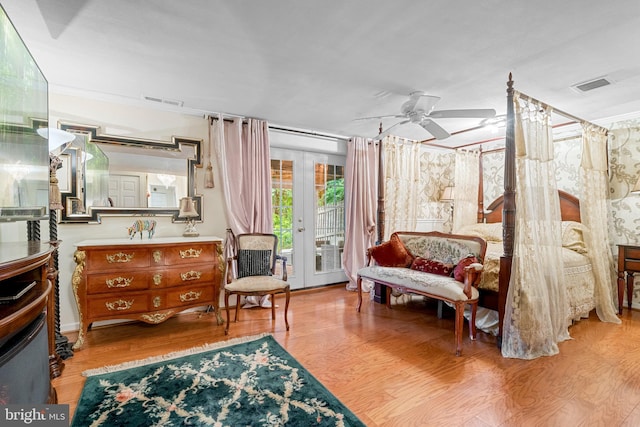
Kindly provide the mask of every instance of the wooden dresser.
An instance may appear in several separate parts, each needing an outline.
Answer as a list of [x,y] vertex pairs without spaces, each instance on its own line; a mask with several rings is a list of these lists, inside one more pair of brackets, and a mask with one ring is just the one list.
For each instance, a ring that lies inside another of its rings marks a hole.
[[77,350],[83,347],[86,334],[93,322],[116,319],[131,319],[153,324],[161,323],[180,311],[199,306],[213,306],[218,324],[223,323],[219,310],[220,289],[224,266],[222,255],[222,240],[216,237],[172,238],[155,238],[149,239],[104,239],[88,240],[77,243],[74,257],[76,265],[72,280],[73,289],[78,307],[80,326],[78,338],[73,348]]

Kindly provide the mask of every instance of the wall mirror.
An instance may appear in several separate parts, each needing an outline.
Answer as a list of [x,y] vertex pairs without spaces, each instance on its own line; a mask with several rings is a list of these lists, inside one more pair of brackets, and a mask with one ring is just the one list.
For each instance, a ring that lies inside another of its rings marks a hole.
[[76,138],[60,156],[62,165],[57,174],[64,208],[60,216],[60,222],[66,223],[81,222],[101,222],[101,217],[107,215],[171,216],[174,222],[184,222],[178,216],[180,198],[192,196],[198,213],[197,221],[202,220],[202,195],[197,194],[196,181],[196,169],[202,166],[201,161],[202,140],[174,137],[169,141],[137,139],[101,134],[99,127],[61,123],[59,127],[74,134]]

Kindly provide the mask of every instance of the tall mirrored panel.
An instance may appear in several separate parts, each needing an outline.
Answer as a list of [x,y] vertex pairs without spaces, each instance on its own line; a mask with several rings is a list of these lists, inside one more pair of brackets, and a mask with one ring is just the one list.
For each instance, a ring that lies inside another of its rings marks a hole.
[[47,126],[48,116],[48,86],[47,81],[2,7],[0,6],[0,201],[0,221],[30,220],[47,218],[49,201],[49,160],[47,140],[39,135],[36,131],[39,127]]

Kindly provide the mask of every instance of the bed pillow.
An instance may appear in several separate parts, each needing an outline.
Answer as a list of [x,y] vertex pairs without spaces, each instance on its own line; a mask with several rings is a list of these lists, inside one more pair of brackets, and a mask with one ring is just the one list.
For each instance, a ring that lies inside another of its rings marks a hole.
[[466,225],[457,230],[456,229],[456,234],[467,235],[483,238],[484,240],[497,242],[502,241],[502,222],[496,223],[479,223]]
[[372,257],[379,266],[392,267],[409,267],[413,260],[413,256],[409,253],[400,239],[396,235],[392,235],[389,241],[383,243],[377,246],[370,248],[370,253]]
[[585,226],[581,223],[573,221],[562,221],[562,243],[563,247],[567,248],[579,253],[584,254],[588,252],[584,238]]
[[468,255],[468,256],[460,260],[453,270],[453,276],[456,280],[460,282],[464,282],[465,272],[465,268],[474,263],[480,263],[477,257],[473,255]]
[[238,252],[238,278],[253,276],[268,276],[272,275],[271,268],[271,250],[258,250],[240,249]]
[[413,270],[429,273],[446,276],[451,276],[454,266],[451,264],[446,264],[439,261],[420,257],[416,257],[413,261],[410,267]]

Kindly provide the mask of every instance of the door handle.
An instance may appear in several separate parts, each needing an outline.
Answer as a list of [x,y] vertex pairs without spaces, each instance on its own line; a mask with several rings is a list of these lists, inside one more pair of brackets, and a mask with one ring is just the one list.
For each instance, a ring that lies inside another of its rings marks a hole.
[[301,232],[305,230],[305,228],[303,227],[301,227],[296,230],[299,232]]

